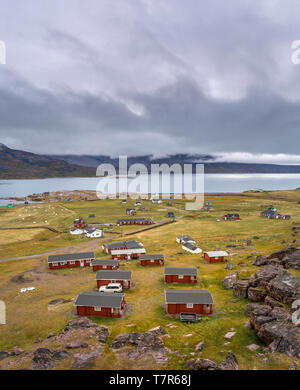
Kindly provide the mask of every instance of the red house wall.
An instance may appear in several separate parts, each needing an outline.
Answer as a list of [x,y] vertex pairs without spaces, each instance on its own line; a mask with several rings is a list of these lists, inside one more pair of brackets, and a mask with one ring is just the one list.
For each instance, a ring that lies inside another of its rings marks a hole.
[[115,266],[106,266],[106,268],[102,268],[104,267],[101,265],[94,265],[93,267],[93,271],[96,272],[100,270],[115,270],[119,269],[119,265]]
[[138,253],[134,253],[132,254],[115,254],[111,255],[112,257],[112,259],[123,260],[128,259],[128,257],[129,255],[131,259],[139,259],[140,254]]
[[155,259],[154,262],[152,262],[149,260],[140,260],[140,265],[144,266],[159,265],[164,265],[164,261],[163,260]]
[[[101,316],[119,318],[121,317],[121,312],[119,308],[118,312],[112,313],[111,308],[101,308],[101,311],[96,311],[95,312],[94,307],[86,306],[77,306],[76,308],[77,312],[77,315],[82,316]],[[124,299],[121,305],[121,310],[123,310],[126,304],[125,300]]]
[[[107,285],[113,281],[110,280],[99,280],[95,281],[97,282],[97,286],[98,290],[101,286]],[[128,281],[127,286],[124,285],[124,280],[116,280],[115,284],[116,283],[120,283],[121,284],[123,289],[129,289],[131,286],[131,280]]]
[[200,304],[194,304],[193,308],[188,308],[187,309],[186,304],[167,304],[167,313],[170,314],[178,314],[182,312],[190,313],[203,314],[212,314],[212,305],[209,305],[209,309],[207,310],[204,309],[204,305]]
[[[53,263],[48,263],[50,269],[60,269],[71,268],[80,267],[80,261],[79,260],[75,261],[75,264],[70,264],[69,260],[66,264],[62,265],[60,264],[59,260],[58,262],[59,264],[56,266],[53,265]],[[91,259],[90,261],[86,260],[84,260],[84,266],[90,266],[91,261],[95,259]]]
[[195,280],[193,280],[192,281],[191,276],[186,275],[181,279],[178,278],[178,275],[165,275],[165,282],[168,283],[197,283],[197,276]]
[[207,262],[212,263],[222,262],[224,261],[224,257],[223,256],[217,257],[219,258],[213,257],[209,257],[205,252],[204,257],[204,258]]

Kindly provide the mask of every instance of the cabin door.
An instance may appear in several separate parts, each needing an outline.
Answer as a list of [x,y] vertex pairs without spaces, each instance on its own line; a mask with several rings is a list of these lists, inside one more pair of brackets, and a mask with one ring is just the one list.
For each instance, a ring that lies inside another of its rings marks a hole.
[[80,260],[80,267],[84,267],[84,260]]

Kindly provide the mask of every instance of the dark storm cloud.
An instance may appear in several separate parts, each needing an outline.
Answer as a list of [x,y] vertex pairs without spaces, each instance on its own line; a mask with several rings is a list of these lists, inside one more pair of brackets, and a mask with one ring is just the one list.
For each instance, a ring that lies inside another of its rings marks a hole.
[[[298,161],[300,134],[300,68],[291,63],[291,42],[300,38],[299,17],[300,6],[297,2],[269,1],[234,1],[186,2],[165,0],[158,2],[147,0],[103,2],[91,1],[89,8],[83,8],[78,1],[46,1],[43,9],[31,0],[24,14],[16,12],[11,25],[4,23],[0,29],[0,39],[6,39],[8,63],[0,68],[0,141],[10,146],[41,153],[120,154],[161,154],[182,152],[199,153],[227,153],[225,157],[230,159],[230,153],[253,153],[258,159],[260,154],[274,154],[286,161],[282,154],[291,154],[291,160]],[[17,2],[7,1],[1,19],[12,15]],[[260,155],[263,161],[269,157]],[[241,154],[238,159],[248,158]]]

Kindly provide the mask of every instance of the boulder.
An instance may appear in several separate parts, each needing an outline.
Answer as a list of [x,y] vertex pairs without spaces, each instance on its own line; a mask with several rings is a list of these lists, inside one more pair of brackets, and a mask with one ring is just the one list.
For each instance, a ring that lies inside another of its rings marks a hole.
[[150,332],[145,332],[147,333],[132,333],[122,334],[117,337],[113,342],[111,348],[114,349],[118,349],[122,348],[126,346],[134,346],[143,348],[156,349],[160,349],[164,347],[164,345],[161,339],[159,338],[154,334]]
[[196,343],[195,350],[196,351],[202,351],[203,349],[206,345],[204,341],[199,342],[197,345]]
[[11,356],[18,356],[24,353],[24,350],[21,348],[16,346],[14,347],[13,347],[10,353]]
[[98,326],[98,325],[86,317],[79,317],[81,318],[77,318],[68,322],[65,328],[66,331],[73,329],[80,329],[93,328],[97,328]]
[[261,288],[253,287],[249,287],[248,290],[248,299],[254,302],[263,302],[267,294],[265,291],[260,289]]
[[9,353],[5,351],[0,351],[0,361],[8,357],[9,357]]
[[227,270],[231,270],[235,268],[235,265],[233,263],[229,262],[225,265],[225,269]]
[[63,360],[67,359],[69,357],[69,353],[65,351],[60,351],[56,350],[52,351],[46,348],[38,348],[38,349],[34,351],[32,362],[32,369],[35,370],[41,370],[50,369],[54,367],[58,364]]
[[223,337],[228,340],[229,340],[237,333],[233,331],[230,332],[226,333],[227,334]]
[[101,343],[106,343],[107,337],[109,336],[109,332],[110,333],[108,328],[104,326],[99,326],[95,329],[95,333],[97,337],[97,340]]
[[222,368],[221,367],[211,360],[207,359],[198,358],[196,359],[191,359],[186,362],[186,368],[190,370],[219,370]]
[[88,344],[81,340],[75,340],[73,341],[69,342],[71,343],[66,344],[66,348],[69,349],[83,348],[87,348],[88,346]]
[[165,335],[166,333],[166,331],[160,326],[156,326],[158,327],[155,327],[149,330],[148,332],[150,332],[156,335]]
[[224,370],[237,370],[239,369],[238,362],[235,356],[232,351],[229,351],[227,355],[225,360],[221,363],[221,369]]
[[295,300],[300,298],[300,279],[293,275],[287,271],[283,270],[275,276],[266,286],[266,290],[271,297],[281,302],[290,306]]
[[268,283],[279,274],[282,270],[272,265],[267,265],[265,266],[250,277],[250,286],[255,287],[259,286],[265,288]]
[[290,255],[296,251],[297,251],[297,248],[293,246],[289,246],[281,250],[274,252],[268,256],[268,259],[271,259],[276,258],[280,260],[282,260],[285,256]]
[[249,279],[245,278],[238,281],[233,285],[233,293],[236,297],[241,298],[247,298],[247,293],[249,285]]
[[283,307],[283,305],[279,302],[268,295],[267,295],[264,301],[264,304],[267,305],[271,306],[272,308],[277,307]]
[[225,289],[229,289],[233,288],[233,286],[239,279],[238,272],[233,272],[235,273],[231,273],[227,275],[226,275],[223,281],[223,285]]
[[76,359],[72,366],[72,370],[86,369],[92,361],[101,356],[102,355],[101,351],[100,353],[96,351],[93,351],[88,353],[77,355],[76,354]]
[[252,265],[259,266],[265,265],[268,264],[268,260],[266,256],[260,255],[259,256],[258,255],[254,261],[253,261]]
[[247,346],[247,350],[248,349],[251,351],[255,351],[260,348],[260,346],[256,344],[251,344]]

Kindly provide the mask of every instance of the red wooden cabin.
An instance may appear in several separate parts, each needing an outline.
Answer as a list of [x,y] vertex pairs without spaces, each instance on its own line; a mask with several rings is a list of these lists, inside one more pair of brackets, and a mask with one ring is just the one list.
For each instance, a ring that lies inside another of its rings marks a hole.
[[86,222],[83,218],[79,218],[75,220],[74,223],[74,227],[79,229],[83,229],[88,226]]
[[143,248],[143,244],[134,240],[128,240],[130,241],[125,241],[109,243],[104,243],[102,246],[103,251],[107,253],[111,253],[112,250],[130,249],[137,248]]
[[64,254],[52,255],[48,256],[48,264],[50,269],[59,269],[79,267],[90,266],[92,262],[95,258],[95,256],[94,252],[83,252],[81,253]]
[[146,252],[145,248],[141,247],[139,247],[137,248],[127,249],[111,250],[111,253],[112,259],[123,260],[135,259],[139,259],[140,256],[146,253]]
[[114,317],[118,318],[121,317],[124,311],[126,304],[124,297],[125,295],[121,293],[111,293],[89,292],[84,292],[79,294],[75,302],[76,309],[77,315],[84,316],[95,316]]
[[119,283],[121,284],[123,289],[128,289],[131,287],[132,277],[132,271],[126,270],[102,270],[97,272],[96,276],[97,288],[99,289],[101,286],[110,284],[111,283]]
[[239,214],[235,213],[234,214],[230,213],[232,214],[225,214],[222,218],[225,220],[240,220],[240,218]]
[[164,256],[161,254],[143,254],[139,256],[140,264],[140,265],[144,266],[153,265],[164,265]]
[[229,255],[226,251],[211,251],[209,252],[205,252],[204,254],[204,258],[207,262],[212,263],[224,262]]
[[109,259],[99,260],[101,259],[96,259],[92,261],[92,263],[93,271],[96,272],[100,270],[115,270],[119,269],[119,261],[117,260]]
[[197,283],[197,268],[179,267],[165,267],[164,272],[164,279],[166,283]]
[[172,290],[165,290],[165,295],[166,309],[167,313],[173,315],[183,313],[208,314],[213,314],[213,299],[209,291],[205,290],[182,290],[174,289]]
[[116,224],[117,226],[128,225],[149,225],[155,223],[149,218],[134,218],[132,219],[121,219],[117,220]]

